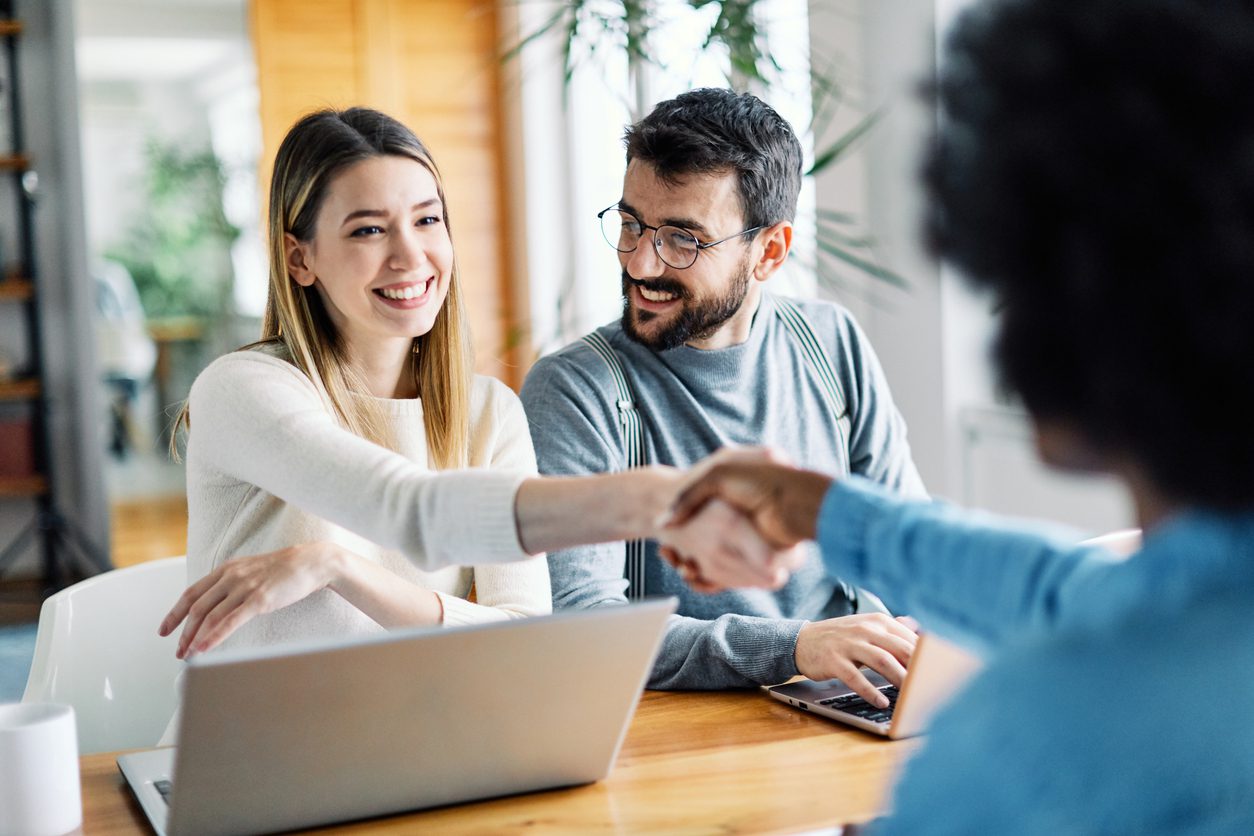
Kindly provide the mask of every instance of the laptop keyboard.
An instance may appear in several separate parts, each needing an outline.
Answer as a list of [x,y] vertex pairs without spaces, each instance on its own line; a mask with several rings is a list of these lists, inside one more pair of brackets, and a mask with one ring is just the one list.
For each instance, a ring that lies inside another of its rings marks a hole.
[[888,685],[879,689],[889,700],[889,706],[883,709],[872,705],[856,694],[849,694],[842,696],[818,701],[819,705],[849,713],[866,720],[877,723],[885,723],[890,721],[897,701],[899,690],[897,686]]
[[170,803],[169,798],[172,791],[172,784],[171,780],[162,779],[153,781],[153,785],[167,805]]

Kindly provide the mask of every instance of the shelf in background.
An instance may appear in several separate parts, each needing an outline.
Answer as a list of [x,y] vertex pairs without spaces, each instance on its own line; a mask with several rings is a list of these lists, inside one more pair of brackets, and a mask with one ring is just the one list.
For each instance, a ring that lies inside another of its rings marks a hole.
[[24,301],[31,298],[33,294],[33,285],[29,280],[18,278],[9,278],[0,281],[0,300],[13,300]]
[[40,382],[32,378],[20,378],[14,380],[0,381],[0,401],[33,399],[40,394]]
[[28,156],[23,154],[8,154],[6,155],[0,155],[0,170],[23,171],[28,169],[30,165],[30,160]]
[[45,493],[47,487],[45,477],[36,475],[34,476],[0,476],[0,497],[28,497],[39,496]]
[[0,19],[0,36],[6,36],[21,35],[23,27],[21,20],[4,19]]

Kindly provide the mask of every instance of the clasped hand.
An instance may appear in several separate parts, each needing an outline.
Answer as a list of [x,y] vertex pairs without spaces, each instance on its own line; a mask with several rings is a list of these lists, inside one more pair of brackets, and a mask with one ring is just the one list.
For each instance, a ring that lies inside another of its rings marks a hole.
[[[799,544],[816,536],[818,512],[832,478],[789,466],[772,453],[761,449],[732,449],[719,452],[693,468],[681,489],[671,516],[660,525],[661,554],[695,590],[711,592],[738,587],[780,588],[806,558]],[[893,684],[900,686],[917,641],[917,624],[910,618],[896,618],[880,613],[864,613],[807,623],[800,630],[794,656],[798,672],[813,680],[839,679],[874,706],[885,707],[889,702],[861,672],[862,665],[877,671]]]
[[681,487],[671,514],[663,522],[658,536],[661,555],[696,589],[707,592],[739,587],[779,588],[806,559],[798,544],[814,538],[818,509],[832,478],[789,466],[771,451],[761,448],[737,448],[720,451],[694,467]]

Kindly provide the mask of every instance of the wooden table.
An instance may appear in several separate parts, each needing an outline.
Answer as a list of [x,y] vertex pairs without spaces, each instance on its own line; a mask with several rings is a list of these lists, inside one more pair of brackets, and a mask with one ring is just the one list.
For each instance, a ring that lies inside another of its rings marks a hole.
[[[759,692],[685,693],[646,691],[614,768],[607,780],[590,785],[462,805],[338,826],[336,832],[367,833],[434,832],[444,834],[501,832],[606,833],[797,833],[871,818],[886,808],[887,792],[899,766],[917,744],[913,741],[889,742],[789,708]],[[127,834],[152,832],[116,768],[114,753],[81,758],[85,834]]]

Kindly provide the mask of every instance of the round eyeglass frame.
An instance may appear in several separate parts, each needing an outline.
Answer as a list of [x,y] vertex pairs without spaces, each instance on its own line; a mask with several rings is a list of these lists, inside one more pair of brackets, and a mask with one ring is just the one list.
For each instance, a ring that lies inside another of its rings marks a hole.
[[[687,269],[695,263],[700,252],[731,240],[763,229],[766,225],[759,225],[746,229],[713,242],[702,242],[685,229],[669,224],[653,226],[644,223],[634,212],[623,210],[617,202],[596,213],[603,237],[612,248],[621,253],[634,252],[639,246],[639,241],[643,239],[645,230],[654,232],[652,240],[655,253],[662,262],[675,269]],[[641,232],[636,245],[628,249],[621,249],[605,229],[605,215],[613,210],[633,218],[640,227]],[[666,258],[662,252],[662,238],[660,234],[663,229],[672,230],[692,240],[694,245],[692,259],[685,264],[676,264]]]

